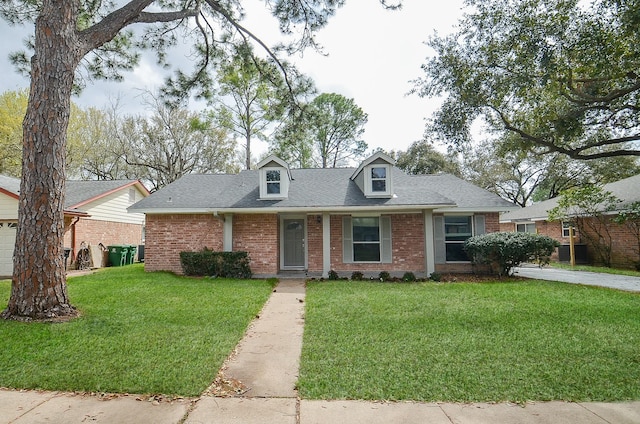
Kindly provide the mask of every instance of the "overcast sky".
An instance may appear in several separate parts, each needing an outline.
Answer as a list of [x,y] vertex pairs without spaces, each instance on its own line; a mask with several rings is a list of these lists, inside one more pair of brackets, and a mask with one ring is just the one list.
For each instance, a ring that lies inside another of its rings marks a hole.
[[[413,142],[422,138],[425,119],[438,107],[438,100],[422,99],[415,95],[405,95],[413,86],[408,82],[422,75],[420,66],[432,52],[424,43],[436,30],[440,35],[450,34],[461,15],[462,0],[449,0],[442,2],[419,0],[405,0],[401,11],[387,11],[375,0],[349,0],[330,21],[327,27],[318,34],[317,40],[324,46],[327,57],[308,50],[303,57],[290,57],[303,73],[313,78],[320,92],[335,92],[352,99],[368,114],[369,120],[363,137],[371,149],[380,147],[386,150],[405,150]],[[94,106],[100,108],[108,107],[112,99],[118,98],[126,113],[142,112],[140,93],[144,90],[153,91],[163,83],[163,75],[152,61],[143,61],[137,70],[125,75],[125,81],[121,83],[97,82],[87,88],[80,97],[72,100],[83,107]],[[28,87],[28,81],[16,73],[8,59],[9,52],[22,49],[24,35],[33,30],[10,27],[0,19],[0,54],[0,92]],[[257,36],[272,40],[278,26],[267,18],[262,1],[247,2],[247,25]],[[266,149],[266,145],[257,145],[258,150]],[[189,46],[184,46],[185,55],[189,53]]]

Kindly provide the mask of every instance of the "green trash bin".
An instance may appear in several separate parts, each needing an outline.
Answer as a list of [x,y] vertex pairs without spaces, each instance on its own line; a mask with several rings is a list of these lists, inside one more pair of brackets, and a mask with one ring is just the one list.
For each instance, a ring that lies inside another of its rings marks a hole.
[[111,266],[123,266],[127,264],[128,246],[124,245],[114,245],[108,246],[109,256],[109,262]]
[[137,249],[135,245],[129,245],[127,246],[128,250],[127,252],[126,263],[129,264],[133,264],[136,252],[136,248]]

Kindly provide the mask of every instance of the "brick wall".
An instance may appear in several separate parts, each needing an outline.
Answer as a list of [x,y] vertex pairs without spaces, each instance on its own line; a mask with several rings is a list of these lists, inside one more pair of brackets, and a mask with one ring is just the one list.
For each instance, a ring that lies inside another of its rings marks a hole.
[[506,222],[504,223],[500,223],[500,232],[515,232],[516,230],[516,224],[512,222]]
[[[76,256],[81,244],[83,241],[90,245],[96,246],[100,243],[106,246],[113,245],[133,245],[137,246],[141,244],[142,230],[142,225],[126,223],[95,220],[85,218],[81,218],[77,221],[73,218],[65,218],[64,247],[73,248],[69,261],[70,267],[73,260]],[[74,234],[75,236],[75,246],[74,243]]]
[[197,251],[206,247],[212,250],[221,251],[223,247],[223,221],[210,214],[175,214],[171,215],[146,215],[145,269],[149,271],[170,271],[181,274],[182,270],[179,254],[183,251]]
[[[342,230],[342,216],[331,216],[331,269],[348,278],[353,271],[359,271],[364,273],[368,276],[376,276],[382,270],[392,273],[402,273],[409,271],[416,273],[425,273],[425,261],[424,218],[422,214],[396,214],[391,216],[392,248],[392,263],[387,264],[373,263],[343,263]],[[323,269],[320,262],[319,270]]]
[[[178,254],[182,251],[195,251],[207,247],[213,250],[222,250],[223,234],[223,222],[209,214],[190,215],[148,215],[146,227],[145,266],[148,271],[165,270],[182,273]],[[424,219],[423,214],[390,214],[392,234],[392,264],[371,263],[343,264],[342,233],[342,215],[334,215],[330,217],[331,247],[331,268],[346,277],[356,270],[375,277],[381,270],[401,274],[407,271],[411,271],[417,274],[425,272],[425,260]],[[279,219],[277,214],[236,214],[233,218],[233,251],[247,251],[251,259],[251,268],[254,274],[278,274],[280,267]],[[307,218],[307,248],[308,270],[312,272],[322,272],[323,259],[322,254],[322,216],[310,214]],[[496,231],[499,227],[498,214],[487,214],[485,223],[487,231]],[[455,272],[470,272],[470,264],[451,264],[449,268],[455,268]]]
[[[640,261],[638,253],[638,241],[634,233],[625,225],[620,225],[613,222],[608,218],[606,218],[606,224],[611,241],[611,263],[612,267],[625,268],[635,268],[635,263]],[[592,249],[588,245],[589,260],[597,265],[602,265]],[[585,226],[585,231],[589,231],[587,226]],[[586,236],[584,241],[587,242]]]
[[499,221],[499,213],[495,212],[496,213],[488,213],[484,214],[485,216],[485,233],[501,232],[501,225]]
[[[638,242],[633,232],[624,225],[619,225],[608,220],[608,226],[612,244],[611,262],[613,267],[628,268],[635,268],[635,262],[640,261],[638,250]],[[562,237],[562,226],[560,221],[536,221],[536,230],[538,234],[549,236],[564,245],[569,245],[570,242],[569,237]],[[598,265],[598,259],[594,253],[593,248],[587,245],[587,250],[589,262]],[[588,243],[587,237],[581,237],[579,230],[575,229],[575,243],[584,244]],[[502,223],[501,227],[503,231],[515,231],[514,223]],[[558,250],[550,258],[555,261],[558,261]]]
[[233,222],[233,251],[244,251],[248,252],[251,262],[251,269],[254,274],[277,274],[279,270],[279,234],[278,215],[272,214],[249,214],[245,215],[234,215]]
[[307,248],[308,270],[311,272],[323,272],[323,242],[322,215],[309,215],[307,218]]

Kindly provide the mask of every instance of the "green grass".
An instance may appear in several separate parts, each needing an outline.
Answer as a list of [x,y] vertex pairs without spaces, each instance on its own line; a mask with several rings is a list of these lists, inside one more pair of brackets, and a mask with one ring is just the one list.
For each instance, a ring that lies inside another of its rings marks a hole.
[[[141,265],[107,269],[92,275],[69,278],[68,289],[72,304],[81,311],[82,317],[66,323],[24,323],[0,320],[0,387],[72,391],[156,394],[191,396],[198,395],[210,385],[222,363],[243,335],[250,321],[259,311],[270,294],[272,286],[268,281],[239,281],[185,278],[166,273],[145,273]],[[6,305],[10,292],[10,282],[3,280],[0,284],[0,302]]]
[[393,284],[389,283],[326,282],[309,284],[305,303],[307,308],[299,386],[302,398],[321,399],[371,399],[466,402],[471,401],[522,401],[533,400],[612,401],[640,398],[640,295],[605,289],[537,281],[530,282]]
[[553,262],[549,264],[551,267],[569,270],[582,271],[602,273],[618,275],[623,275],[636,277],[640,277],[640,271],[636,271],[629,269],[620,269],[604,267],[593,266],[585,265],[577,265],[573,267],[567,263]]

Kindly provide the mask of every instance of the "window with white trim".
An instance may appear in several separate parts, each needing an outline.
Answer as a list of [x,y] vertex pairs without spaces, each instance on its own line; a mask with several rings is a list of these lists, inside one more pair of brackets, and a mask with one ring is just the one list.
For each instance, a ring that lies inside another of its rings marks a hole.
[[386,197],[391,195],[391,185],[390,176],[391,170],[390,165],[384,164],[374,164],[376,165],[371,165],[365,168],[365,195],[375,197],[377,196]]
[[267,195],[279,195],[281,192],[281,170],[266,170],[266,189]]
[[469,262],[470,260],[464,248],[464,242],[473,235],[472,216],[452,216],[444,216],[446,262]]
[[352,217],[353,251],[353,258],[354,262],[380,262],[381,258],[381,244],[380,223],[378,217]]
[[289,181],[286,169],[278,167],[268,167],[260,169],[260,199],[282,199],[287,198],[288,193]]
[[392,263],[392,252],[391,219],[389,216],[344,216],[342,220],[343,233],[342,231],[343,259],[343,263]]
[[371,188],[372,192],[377,193],[387,193],[387,168],[384,166],[377,167],[371,167]]
[[[569,221],[563,221],[562,224],[562,237],[570,237],[570,228],[571,228],[573,224]],[[574,229],[574,237],[575,235],[575,227]]]
[[535,233],[536,233],[536,228],[535,223],[517,223],[516,226],[516,232]]

